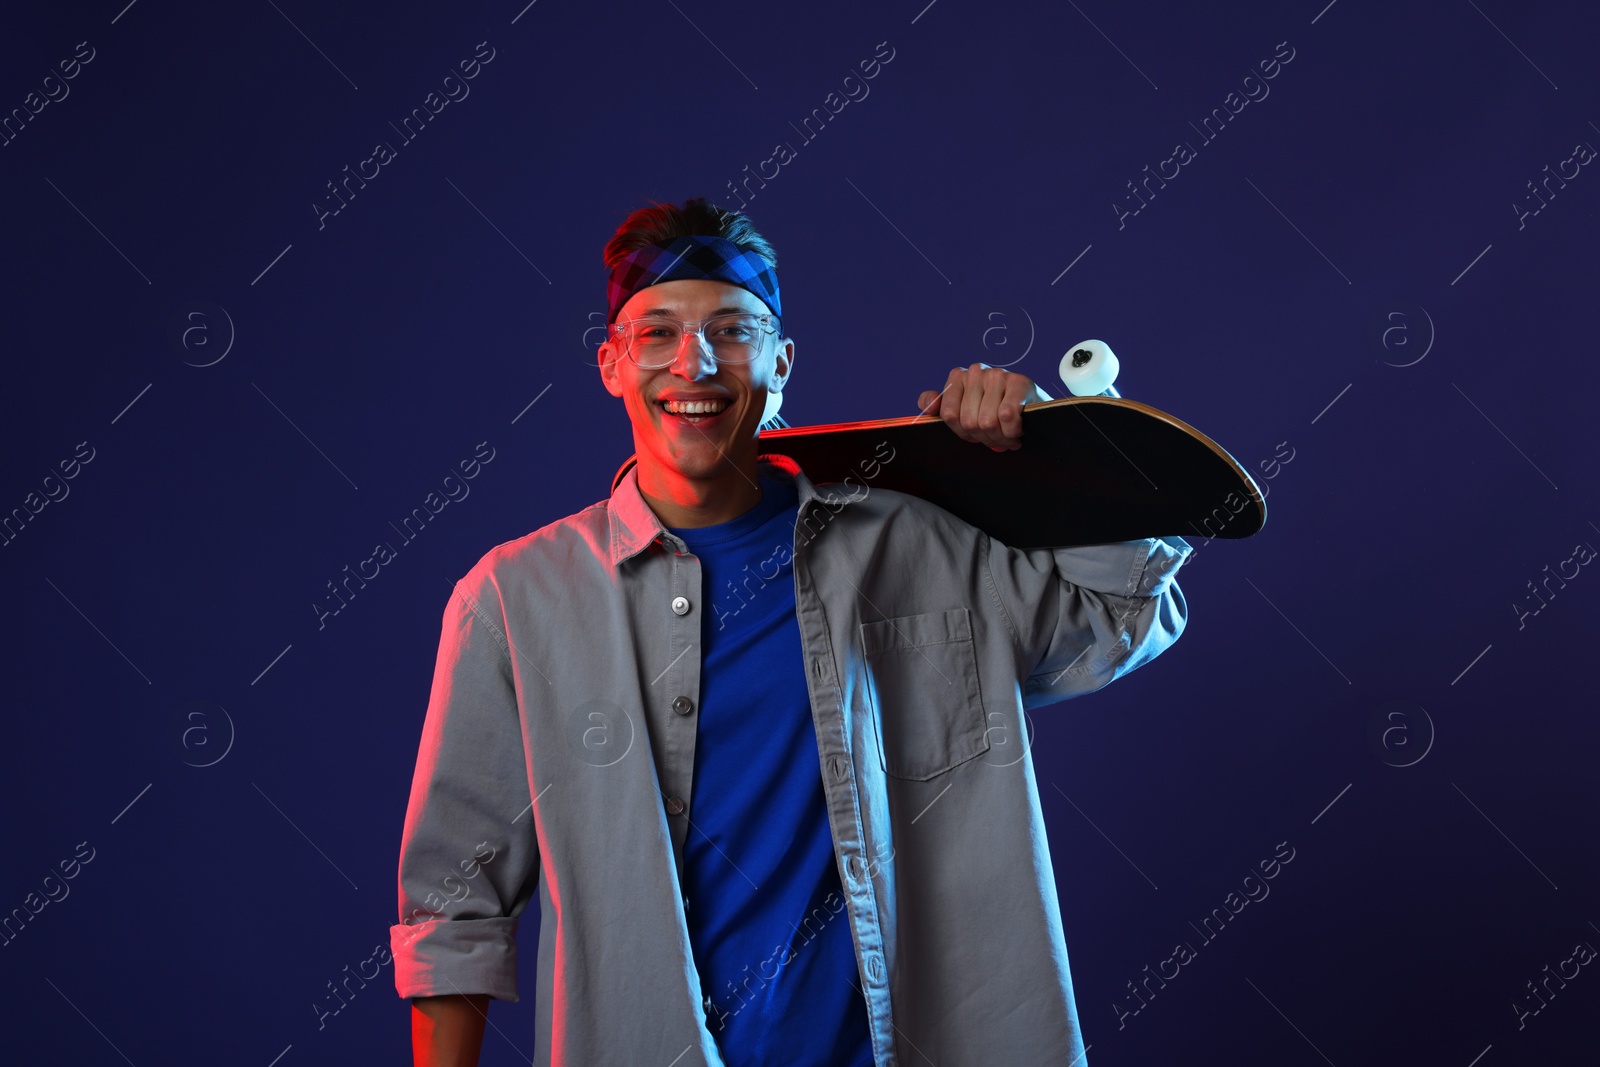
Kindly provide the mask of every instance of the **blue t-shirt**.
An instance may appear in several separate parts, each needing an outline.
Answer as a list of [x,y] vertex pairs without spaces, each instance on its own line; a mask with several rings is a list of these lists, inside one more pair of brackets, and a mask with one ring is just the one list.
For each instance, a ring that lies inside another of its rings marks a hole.
[[763,501],[733,521],[696,529],[671,528],[701,561],[703,666],[684,876],[687,927],[706,1005],[707,1025],[729,1067],[756,1065],[869,1067],[873,1062],[867,1016],[823,796],[820,761],[809,701],[795,602],[791,556],[799,500],[794,485],[762,476]]

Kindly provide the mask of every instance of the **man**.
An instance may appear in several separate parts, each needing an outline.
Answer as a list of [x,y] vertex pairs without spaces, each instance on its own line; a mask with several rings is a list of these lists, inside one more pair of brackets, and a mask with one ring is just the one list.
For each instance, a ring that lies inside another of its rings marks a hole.
[[[1013,550],[921,499],[871,486],[893,449],[862,456],[860,484],[818,487],[786,456],[760,454],[758,436],[793,368],[794,341],[784,336],[774,253],[743,216],[696,200],[635,211],[608,244],[610,334],[599,350],[602,382],[627,407],[637,460],[606,501],[492,550],[462,579],[448,605],[399,862],[401,922],[391,929],[397,992],[411,999],[417,1064],[475,1064],[491,997],[516,1001],[516,919],[537,892],[540,908],[535,1064],[988,1064],[1085,1062],[1023,711],[1097,689],[1155,657],[1182,633],[1187,605],[1172,576],[1192,549],[1178,537],[1074,548]],[[918,400],[975,447],[1022,448],[1020,407],[1047,396],[1022,375],[973,363]]]

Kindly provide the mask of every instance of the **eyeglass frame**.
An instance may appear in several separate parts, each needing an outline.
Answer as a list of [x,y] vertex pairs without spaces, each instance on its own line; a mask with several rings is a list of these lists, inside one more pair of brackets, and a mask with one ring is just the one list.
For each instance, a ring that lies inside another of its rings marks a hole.
[[[641,369],[658,370],[670,366],[675,360],[685,338],[698,337],[703,349],[709,353],[714,365],[744,366],[755,362],[762,355],[767,337],[774,337],[781,341],[784,337],[781,317],[770,312],[742,312],[734,311],[697,321],[673,319],[665,316],[646,316],[614,322],[608,330],[629,360]],[[755,318],[762,324],[761,339],[751,357],[742,361],[726,361],[719,358],[713,345],[703,332],[706,325],[717,320],[742,316]],[[622,334],[627,327],[637,323],[663,323],[677,325],[681,334],[670,359],[658,366],[647,367],[638,360],[632,351],[632,343]]]

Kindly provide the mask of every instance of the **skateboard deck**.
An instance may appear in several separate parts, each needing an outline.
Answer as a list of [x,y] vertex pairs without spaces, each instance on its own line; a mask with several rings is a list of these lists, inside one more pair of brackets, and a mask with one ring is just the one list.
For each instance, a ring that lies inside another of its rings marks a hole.
[[[1153,407],[1120,397],[1084,396],[1025,405],[1021,448],[1002,452],[960,438],[936,415],[767,430],[759,434],[760,452],[790,456],[815,484],[844,483],[844,490],[857,496],[876,488],[900,491],[928,500],[1011,547],[1026,548],[1098,544],[1166,535],[1238,539],[1256,534],[1266,522],[1265,498],[1254,480],[1220,445],[1185,423]],[[634,461],[632,456],[619,471],[614,486]]]

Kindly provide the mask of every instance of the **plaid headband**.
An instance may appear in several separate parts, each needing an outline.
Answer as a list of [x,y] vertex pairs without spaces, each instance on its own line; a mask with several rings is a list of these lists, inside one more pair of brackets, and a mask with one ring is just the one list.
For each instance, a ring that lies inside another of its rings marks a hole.
[[760,298],[780,321],[782,316],[776,272],[766,261],[723,237],[694,235],[681,237],[666,243],[642,247],[629,254],[613,271],[608,282],[609,323],[614,322],[623,305],[638,291],[661,282],[688,279],[704,279],[724,281],[743,288]]

